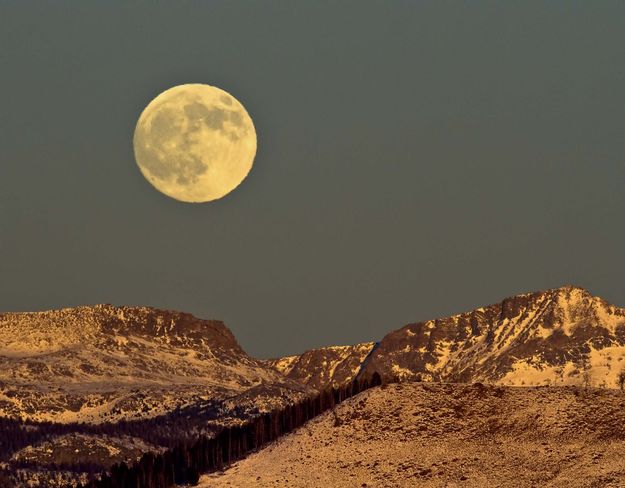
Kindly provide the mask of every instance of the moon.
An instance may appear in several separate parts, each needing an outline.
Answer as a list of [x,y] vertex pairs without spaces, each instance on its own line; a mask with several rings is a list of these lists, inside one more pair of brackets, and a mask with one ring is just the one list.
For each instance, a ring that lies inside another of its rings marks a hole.
[[256,131],[251,118],[241,103],[226,91],[206,84],[184,84],[169,89],[161,93],[148,104],[137,121],[133,139],[135,159],[142,174],[155,188],[166,195],[179,201],[195,203],[212,201],[223,197],[232,191],[246,178],[252,167],[257,147]]

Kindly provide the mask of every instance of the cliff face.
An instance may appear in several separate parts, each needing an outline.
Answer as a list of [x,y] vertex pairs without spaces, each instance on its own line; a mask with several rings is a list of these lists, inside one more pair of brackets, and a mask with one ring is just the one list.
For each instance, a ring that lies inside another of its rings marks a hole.
[[202,320],[188,314],[144,307],[115,307],[108,304],[36,313],[8,313],[0,315],[0,415],[65,422],[74,421],[95,421],[154,416],[195,402],[235,396],[257,385],[285,383],[285,379],[278,373],[245,353],[238,344],[232,333],[220,321]]
[[365,368],[367,372],[377,371],[384,375],[393,375],[405,378],[421,378],[425,381],[437,380],[459,382],[479,381],[515,385],[562,384],[580,384],[587,370],[587,380],[596,385],[616,386],[618,373],[625,365],[625,309],[616,307],[580,288],[564,287],[541,292],[529,293],[508,298],[499,303],[450,317],[411,324],[387,334],[372,354]]
[[82,346],[109,345],[111,338],[115,338],[118,347],[124,346],[123,338],[133,337],[147,339],[153,342],[185,347],[195,347],[201,349],[211,348],[217,350],[228,350],[238,354],[244,354],[231,332],[219,321],[199,319],[189,314],[146,307],[117,307],[106,304],[40,312],[10,313],[0,314],[0,354],[15,357],[30,357]]

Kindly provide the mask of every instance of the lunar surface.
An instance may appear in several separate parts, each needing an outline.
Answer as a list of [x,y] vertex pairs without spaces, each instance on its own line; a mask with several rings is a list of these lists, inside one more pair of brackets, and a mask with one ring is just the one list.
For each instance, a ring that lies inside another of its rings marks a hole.
[[163,92],[150,102],[140,116],[135,129],[133,142],[136,161],[143,175],[156,189],[174,199],[186,202],[205,202],[219,199],[234,190],[245,178],[251,169],[256,151],[256,132],[251,118],[241,103],[228,93],[216,87],[200,84],[187,84],[174,87]]

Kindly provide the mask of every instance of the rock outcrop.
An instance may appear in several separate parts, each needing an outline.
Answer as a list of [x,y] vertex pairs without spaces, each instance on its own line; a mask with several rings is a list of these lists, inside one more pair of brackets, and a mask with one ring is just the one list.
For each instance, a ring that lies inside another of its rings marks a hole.
[[598,386],[617,387],[617,374],[625,367],[625,310],[612,305],[581,288],[568,286],[541,292],[528,293],[508,298],[499,303],[450,317],[411,324],[386,335],[372,354],[365,368],[369,372],[377,371],[382,374],[429,381],[472,382],[476,381],[512,385],[579,384],[584,381]]

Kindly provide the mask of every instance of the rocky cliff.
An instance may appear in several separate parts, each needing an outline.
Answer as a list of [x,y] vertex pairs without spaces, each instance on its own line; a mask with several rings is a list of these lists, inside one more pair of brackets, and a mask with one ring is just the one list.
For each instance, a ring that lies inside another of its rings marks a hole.
[[349,346],[332,346],[310,350],[300,355],[286,357],[267,361],[268,365],[294,381],[318,389],[330,386],[337,387],[348,382],[358,374],[364,361],[373,349],[374,343],[370,342]]
[[625,310],[612,305],[581,288],[568,286],[540,292],[528,293],[504,299],[499,303],[454,316],[410,324],[386,335],[372,354],[366,366],[366,371],[428,381],[472,382],[477,381],[511,385],[576,384],[586,382],[599,386],[616,387],[618,374],[625,366]]
[[259,385],[288,383],[281,374],[245,353],[229,330],[220,321],[202,320],[188,314],[144,307],[116,307],[109,304],[35,313],[8,313],[0,315],[0,415],[61,422],[89,421],[94,422],[153,416],[202,401],[233,397]]

